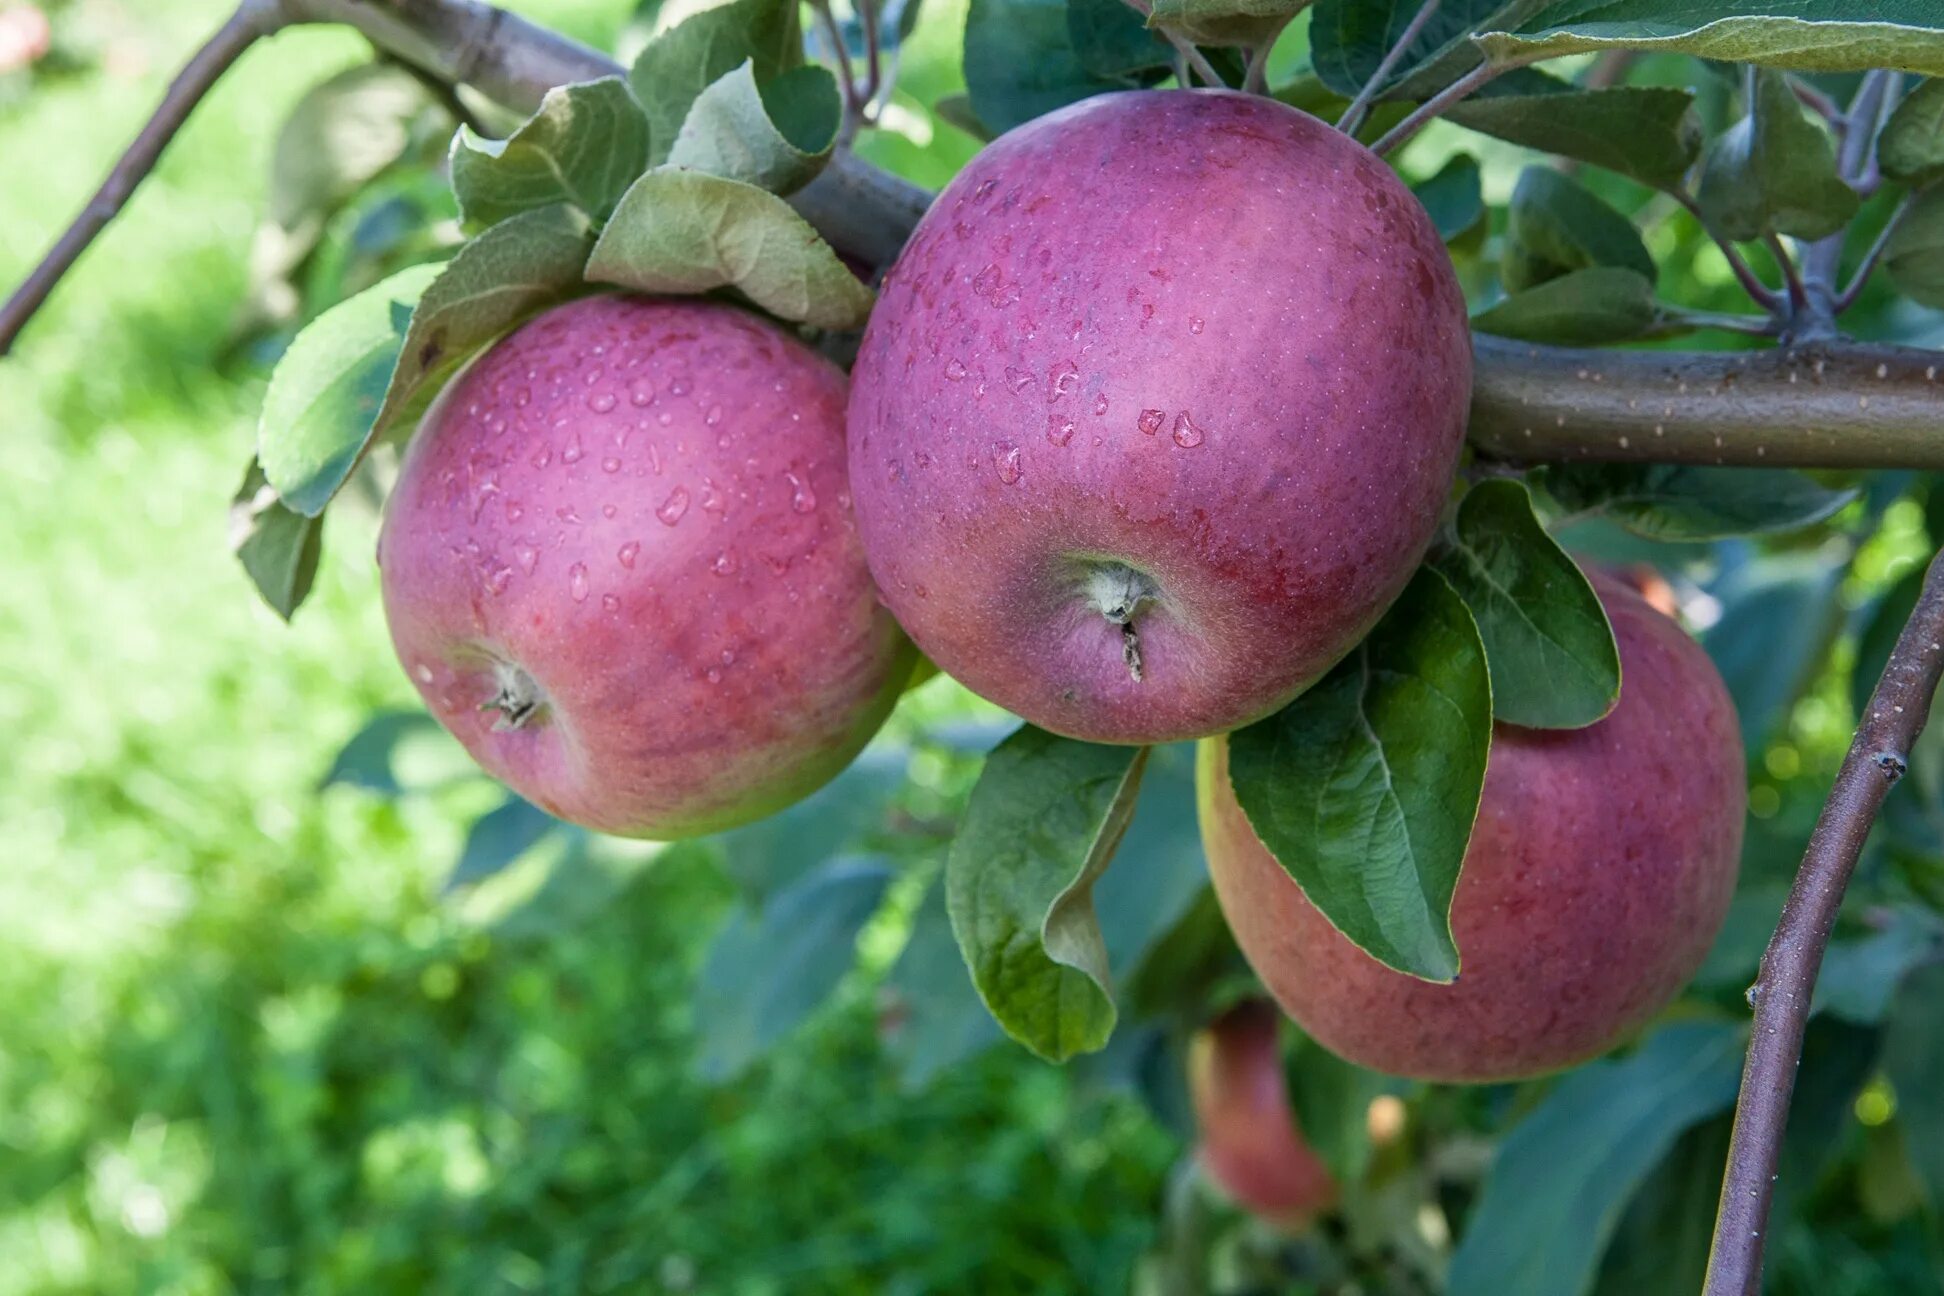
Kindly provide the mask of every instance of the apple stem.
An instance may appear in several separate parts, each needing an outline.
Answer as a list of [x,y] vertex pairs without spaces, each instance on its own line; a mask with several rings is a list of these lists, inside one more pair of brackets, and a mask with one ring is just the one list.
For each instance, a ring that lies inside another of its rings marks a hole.
[[495,732],[511,731],[522,727],[542,710],[546,701],[545,695],[531,675],[516,665],[505,662],[494,662],[494,672],[497,691],[493,697],[479,705],[480,711],[498,711],[492,727]]
[[1135,618],[1144,606],[1158,597],[1159,589],[1149,576],[1123,563],[1107,562],[1089,567],[1087,578],[1087,593],[1092,604],[1107,621],[1121,627],[1123,659],[1133,680],[1139,683],[1143,677],[1142,658]]

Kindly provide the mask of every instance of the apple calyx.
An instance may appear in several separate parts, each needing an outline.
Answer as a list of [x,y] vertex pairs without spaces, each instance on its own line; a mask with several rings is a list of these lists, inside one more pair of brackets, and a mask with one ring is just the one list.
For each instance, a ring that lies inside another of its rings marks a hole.
[[495,661],[493,668],[497,690],[494,696],[479,705],[480,711],[497,711],[492,727],[495,732],[518,730],[543,710],[547,701],[546,696],[532,676],[518,666],[505,661]]
[[1158,600],[1160,589],[1150,577],[1127,564],[1112,560],[1089,563],[1086,580],[1087,596],[1093,607],[1109,622],[1121,627],[1123,659],[1133,680],[1138,683],[1143,679],[1142,658],[1135,618],[1148,603]]

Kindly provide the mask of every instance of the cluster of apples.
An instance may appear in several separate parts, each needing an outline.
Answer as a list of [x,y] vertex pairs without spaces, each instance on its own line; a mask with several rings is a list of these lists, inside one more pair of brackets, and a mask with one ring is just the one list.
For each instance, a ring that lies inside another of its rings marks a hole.
[[1600,1051],[1665,1003],[1696,965],[1724,915],[1740,844],[1743,762],[1731,705],[1707,660],[1677,627],[1614,584],[1599,585],[1617,632],[1626,685],[1615,713],[1584,731],[1497,731],[1481,811],[1454,905],[1462,981],[1434,986],[1382,968],[1330,927],[1256,838],[1227,787],[1223,734],[1285,706],[1362,638],[1406,583],[1440,523],[1463,441],[1471,367],[1465,303],[1439,236],[1409,190],[1370,152],[1307,115],[1255,95],[1172,91],[1103,96],[1038,120],[991,144],[938,198],[890,275],[850,376],[774,325],[725,303],[597,295],[551,310],[499,342],[446,389],[409,449],[379,543],[386,611],[399,656],[432,710],[488,771],[551,813],[605,832],[665,839],[711,832],[776,811],[836,774],[876,731],[912,673],[915,646],[968,687],[1049,731],[1130,745],[1203,738],[1202,823],[1216,888],[1244,951],[1286,1009],[1334,1050],[1388,1072],[1467,1080],[1543,1072]]

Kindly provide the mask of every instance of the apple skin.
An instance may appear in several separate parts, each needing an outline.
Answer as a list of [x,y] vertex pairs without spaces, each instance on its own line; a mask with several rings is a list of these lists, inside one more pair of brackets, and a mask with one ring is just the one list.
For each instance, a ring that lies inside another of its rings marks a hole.
[[1478,817],[1455,892],[1452,920],[1462,967],[1457,982],[1440,986],[1385,968],[1332,927],[1257,838],[1229,787],[1226,738],[1202,743],[1197,768],[1201,831],[1218,899],[1242,951],[1285,1010],[1319,1042],[1350,1061],[1391,1074],[1445,1082],[1487,1082],[1527,1077],[1574,1065],[1613,1047],[1664,1007],[1695,972],[1718,934],[1735,887],[1746,806],[1744,755],[1733,705],[1712,662],[1681,628],[1617,582],[1596,574],[1594,584],[1615,630],[1622,667],[1622,694],[1610,715],[1584,729],[1547,731],[1496,725]]
[[[1259,96],[1213,91],[1155,91],[1103,95],[1032,121],[991,144],[943,191],[893,269],[860,347],[849,406],[850,462],[860,533],[883,596],[924,653],[974,691],[1054,733],[1106,743],[1158,743],[1224,732],[1274,711],[1320,676],[1362,637],[1402,588],[1426,548],[1450,489],[1470,398],[1471,354],[1464,302],[1447,254],[1417,199],[1374,154],[1307,115]],[[1144,598],[1133,615],[1139,679],[1112,611],[1126,581]]]
[[1256,999],[1236,1005],[1198,1032],[1190,1041],[1188,1064],[1191,1097],[1199,1134],[1198,1156],[1209,1179],[1248,1211],[1285,1230],[1296,1231],[1336,1203],[1337,1187],[1327,1168],[1302,1137],[1288,1095],[1279,1046],[1277,1011],[1267,1000]]
[[[552,814],[602,832],[666,840],[706,833],[758,818],[805,796],[844,767],[878,728],[913,670],[914,652],[876,596],[850,516],[843,447],[844,374],[801,343],[743,311],[711,302],[603,295],[552,308],[495,345],[446,388],[412,441],[387,507],[378,550],[386,615],[399,658],[431,710],[489,773]],[[513,726],[518,702],[541,702]]]

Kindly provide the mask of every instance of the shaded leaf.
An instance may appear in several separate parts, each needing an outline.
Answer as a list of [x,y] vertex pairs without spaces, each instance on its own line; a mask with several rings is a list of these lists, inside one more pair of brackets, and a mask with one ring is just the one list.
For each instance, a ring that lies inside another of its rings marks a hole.
[[860,328],[875,299],[871,289],[856,278],[808,223],[777,196],[735,180],[676,169],[656,169],[643,176],[627,193],[599,238],[586,268],[586,278],[652,293],[694,294],[729,286],[761,308],[782,319],[828,329]]
[[1652,464],[1576,464],[1546,466],[1528,478],[1570,514],[1602,513],[1639,535],[1659,540],[1688,541],[1795,530],[1828,519],[1855,498],[1855,491],[1830,489],[1794,470]]
[[1858,638],[1851,682],[1851,699],[1854,715],[1861,717],[1873,692],[1885,669],[1897,638],[1915,607],[1923,584],[1926,569],[1920,564],[1914,566],[1880,595],[1868,614]]
[[1229,773],[1235,794],[1255,832],[1332,924],[1371,956],[1401,971],[1429,980],[1450,982],[1460,969],[1449,921],[1450,903],[1479,802],[1490,741],[1491,690],[1480,632],[1463,601],[1435,571],[1422,567],[1371,635],[1328,675],[1276,715],[1229,735]]
[[1149,26],[1169,31],[1194,44],[1219,47],[1250,46],[1273,40],[1285,25],[1310,4],[1311,0],[1154,0]]
[[1882,1055],[1883,1068],[1897,1095],[1899,1124],[1911,1163],[1924,1185],[1933,1210],[1944,1212],[1944,1088],[1936,1080],[1944,1071],[1944,964],[1933,963],[1910,974],[1895,996],[1888,1019]]
[[1828,947],[1815,986],[1812,1011],[1836,1017],[1855,1025],[1874,1026],[1883,1020],[1898,989],[1908,972],[1920,964],[1934,960],[1938,954],[1940,931],[1937,922],[1912,906],[1888,909],[1881,928],[1859,938],[1835,941]]
[[1047,1060],[1058,1061],[1102,1047],[1116,1018],[1106,947],[1093,909],[1092,888],[1106,867],[1131,817],[1147,749],[1098,745],[1062,738],[1026,725],[993,751],[973,792],[959,833],[951,845],[946,878],[949,910],[961,953],[985,1004],[1007,1033]]
[[1890,180],[1918,189],[1944,177],[1944,81],[1928,80],[1920,84],[1899,102],[1876,140],[1876,152],[1881,173]]
[[[1346,98],[1355,98],[1423,5],[1420,0],[1317,0],[1310,22],[1311,63],[1324,85]],[[1385,92],[1424,99],[1481,61],[1469,38],[1472,32],[1518,25],[1550,0],[1445,0],[1386,79]]]
[[1809,554],[1762,558],[1747,563],[1716,582],[1709,592],[1721,602],[1721,615],[1701,638],[1727,685],[1738,714],[1745,745],[1757,750],[1815,678],[1833,643],[1841,614],[1836,595],[1843,575],[1843,566]]
[[415,737],[443,734],[435,719],[424,710],[380,712],[372,716],[341,748],[328,772],[320,782],[320,789],[336,785],[355,786],[388,798],[399,796],[405,791],[396,768],[398,752],[402,744]]
[[1115,80],[1170,67],[1171,49],[1161,35],[1148,27],[1139,13],[1123,0],[1070,0],[1065,9],[1069,41],[1083,69],[1093,77]]
[[901,1086],[908,1092],[922,1088],[944,1071],[1001,1039],[1003,1034],[981,1000],[960,955],[947,909],[945,885],[941,882],[929,890],[914,919],[908,941],[886,979],[895,1018],[886,1048],[897,1068]]
[[321,554],[322,517],[307,517],[287,507],[266,479],[259,463],[253,459],[231,504],[229,515],[229,546],[266,603],[287,622],[307,596],[313,584]]
[[906,783],[910,752],[903,745],[883,740],[875,742],[829,783],[778,813],[713,837],[721,850],[726,871],[758,908],[766,897],[807,870],[820,865],[841,853],[858,849],[866,835],[882,826],[891,803]]
[[1479,483],[1462,499],[1449,540],[1435,548],[1431,561],[1473,612],[1485,650],[1491,678],[1494,717],[1520,726],[1574,728],[1592,724],[1606,714],[1617,700],[1621,682],[1618,652],[1606,615],[1585,574],[1540,524],[1525,486],[1515,480],[1497,479]]
[[413,303],[442,270],[437,264],[412,266],[326,311],[296,335],[271,376],[258,422],[258,454],[265,476],[289,508],[306,516],[319,515],[355,465],[372,429],[399,354],[401,338],[394,321],[394,306]]
[[1449,243],[1481,227],[1485,217],[1479,166],[1475,158],[1466,153],[1454,156],[1432,177],[1411,188],[1430,216],[1442,239]]
[[1655,323],[1657,312],[1652,283],[1634,271],[1610,266],[1598,266],[1569,272],[1513,294],[1471,318],[1473,328],[1483,333],[1560,345],[1591,345],[1637,338]]
[[1130,87],[1134,81],[1097,75],[1083,62],[1072,40],[1065,0],[971,0],[965,29],[963,68],[972,117],[994,136],[1055,109],[1105,91]]
[[506,869],[555,830],[566,828],[561,822],[517,795],[509,795],[503,803],[474,821],[469,830],[459,858],[445,884],[446,891],[451,891],[476,884]]
[[1482,95],[1459,102],[1442,114],[1449,121],[1509,142],[1599,166],[1664,190],[1678,186],[1700,151],[1702,132],[1691,92],[1680,88],[1626,86],[1592,90],[1563,87],[1558,93]]
[[1756,95],[1747,115],[1724,132],[1710,145],[1700,176],[1695,198],[1710,227],[1731,240],[1753,240],[1773,232],[1805,239],[1819,239],[1842,229],[1856,215],[1861,199],[1838,175],[1834,144],[1827,130],[1810,118],[1781,73],[1764,69],[1756,75]]
[[619,76],[553,88],[546,93],[537,112],[504,140],[485,139],[463,125],[453,140],[450,160],[451,180],[465,219],[476,225],[490,225],[529,210],[569,203],[596,221],[605,220],[624,191],[648,165],[649,137],[647,120],[625,83]]
[[1944,12],[1931,0],[1819,0],[1813,5],[1797,4],[1783,15],[1774,0],[1568,0],[1545,11],[1526,31],[1511,34],[1515,28],[1480,36],[1479,44],[1491,59],[1550,57],[1618,48],[1687,54],[1727,62],[1751,62],[1771,67],[1839,72],[1888,67],[1934,75],[1944,73]]
[[736,0],[695,13],[651,40],[637,58],[628,78],[650,125],[649,165],[657,167],[668,160],[691,107],[707,88],[748,60],[758,83],[771,80],[803,63],[799,10],[795,0]]
[[807,66],[794,69],[758,87],[752,61],[746,61],[707,88],[694,103],[669,154],[668,163],[734,179],[782,196],[803,186],[822,169],[834,146],[842,113],[842,99],[834,76],[825,67]]
[[1360,1182],[1372,1155],[1369,1112],[1371,1102],[1387,1093],[1405,1093],[1416,1087],[1414,1082],[1394,1079],[1337,1057],[1306,1036],[1285,1056],[1284,1079],[1303,1139],[1317,1153],[1340,1184]]
[[1884,254],[1884,269],[1898,290],[1924,305],[1944,310],[1944,186],[1930,188],[1919,194],[1891,237]]
[[1130,826],[1115,855],[1113,868],[1094,888],[1093,903],[1113,974],[1122,981],[1132,975],[1155,945],[1166,937],[1207,888],[1208,879],[1201,849],[1195,798],[1194,743],[1177,743],[1150,749],[1141,779],[1139,797]]
[[411,143],[415,123],[435,110],[428,90],[402,66],[369,62],[340,72],[310,89],[297,101],[280,129],[273,148],[268,203],[269,218],[288,231],[321,224],[322,218],[400,158]]
[[1728,1024],[1692,1023],[1664,1027],[1624,1061],[1593,1063],[1567,1075],[1504,1140],[1451,1263],[1448,1296],[1580,1296],[1592,1285],[1602,1253],[1633,1193],[1687,1128],[1732,1104],[1738,1087],[1744,1041],[1742,1030]]
[[1578,270],[1596,267],[1616,267],[1632,271],[1652,286],[1657,276],[1656,266],[1632,221],[1569,176],[1547,167],[1528,167],[1522,172],[1508,206],[1506,240],[1501,276],[1508,292],[1516,293]]
[[698,1069],[707,1080],[718,1083],[734,1078],[797,1026],[829,996],[854,963],[856,935],[877,908],[893,872],[876,859],[838,859],[811,872],[776,894],[760,912],[738,905],[712,941],[697,980],[695,1017],[699,1035]]

